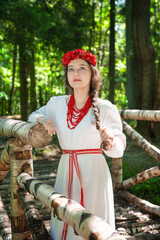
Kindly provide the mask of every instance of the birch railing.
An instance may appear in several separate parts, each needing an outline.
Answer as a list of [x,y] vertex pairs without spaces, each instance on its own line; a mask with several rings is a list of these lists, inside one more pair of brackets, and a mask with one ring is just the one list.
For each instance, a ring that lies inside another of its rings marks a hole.
[[[132,194],[125,190],[127,190],[128,189],[152,178],[160,176],[160,165],[155,166],[140,173],[126,180],[122,181],[122,159],[118,159],[116,168],[118,169],[116,175],[115,173],[114,181],[115,191],[117,192],[118,196],[125,200],[130,202],[137,206],[141,209],[144,210],[149,213],[154,214],[160,217],[160,206],[151,203],[145,200],[139,198]],[[129,125],[124,121],[123,122],[123,127],[125,134],[132,138],[135,142],[136,141],[139,146],[150,155],[157,161],[160,162],[160,150],[156,147],[151,144],[144,138],[138,133]],[[159,122],[160,120],[160,111],[146,110],[122,110],[121,112],[120,110],[121,118],[123,119],[152,121],[155,122]]]
[[[34,197],[38,198],[40,201],[53,210],[52,214],[61,220],[72,226],[77,234],[81,236],[85,239],[96,240],[102,240],[111,239],[109,240],[126,239],[115,232],[113,232],[111,227],[102,219],[93,215],[84,208],[78,203],[58,193],[50,186],[34,178],[33,170],[32,147],[42,148],[48,145],[52,139],[45,129],[43,125],[39,124],[28,123],[11,119],[2,119],[0,122],[0,135],[6,136],[10,138],[6,147],[0,157],[0,183],[3,180],[9,170],[10,170],[10,192],[11,214],[11,223],[3,204],[3,203],[0,197],[0,234],[4,240],[32,240],[30,239],[39,240],[43,239],[48,240],[51,238],[40,217],[34,201]],[[119,169],[116,175],[114,175],[114,180],[119,179]],[[114,160],[113,163],[120,162],[119,158]]]

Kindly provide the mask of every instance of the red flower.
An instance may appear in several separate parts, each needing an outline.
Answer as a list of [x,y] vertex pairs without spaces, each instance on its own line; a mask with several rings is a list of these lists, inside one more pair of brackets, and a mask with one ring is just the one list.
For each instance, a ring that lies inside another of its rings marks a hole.
[[74,59],[80,58],[86,60],[91,64],[94,66],[96,66],[96,58],[94,54],[89,53],[89,51],[85,51],[82,49],[77,49],[74,51],[70,51],[65,54],[62,59],[62,64],[65,68],[66,66],[66,65],[70,63],[71,60],[76,60]]

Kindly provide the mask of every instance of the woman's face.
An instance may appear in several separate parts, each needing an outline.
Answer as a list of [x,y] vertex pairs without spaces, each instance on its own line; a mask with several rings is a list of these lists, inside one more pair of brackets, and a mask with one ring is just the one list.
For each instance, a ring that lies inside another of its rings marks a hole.
[[88,92],[90,88],[91,74],[91,69],[90,65],[84,60],[79,58],[75,60],[71,60],[71,61],[68,65],[68,70],[67,74],[68,78],[68,81],[70,85],[73,89],[81,89],[88,88]]

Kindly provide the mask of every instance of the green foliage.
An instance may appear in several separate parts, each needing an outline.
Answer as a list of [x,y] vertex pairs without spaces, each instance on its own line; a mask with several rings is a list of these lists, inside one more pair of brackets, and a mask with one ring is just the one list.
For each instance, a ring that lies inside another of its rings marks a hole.
[[[108,98],[109,92],[108,70],[109,66],[109,40],[110,34],[109,30],[110,22],[109,16],[110,6],[110,2],[106,0],[102,1],[97,0],[93,1],[87,0],[58,0],[54,1],[30,0],[5,0],[7,1],[0,0],[0,45],[2,46],[0,50],[0,92],[6,93],[6,97],[1,103],[0,110],[0,114],[4,115],[8,114],[8,110],[13,78],[13,58],[14,47],[17,46],[17,55],[13,99],[12,114],[20,114],[20,91],[19,68],[19,44],[23,43],[24,50],[23,55],[28,64],[33,63],[32,52],[34,52],[35,57],[34,61],[35,69],[35,73],[37,105],[39,107],[45,104],[51,96],[65,94],[66,90],[64,80],[64,70],[61,64],[61,59],[66,51],[81,47],[86,50],[90,49],[97,57],[98,66],[102,73],[103,83],[101,94],[101,98]],[[126,39],[125,32],[125,1],[115,1],[116,5],[116,30],[115,53],[116,59],[115,72],[116,86],[115,103],[119,109],[126,109],[128,105],[126,94],[126,66],[125,43]],[[151,26],[152,40],[157,56],[156,64],[158,61],[160,44],[159,39],[159,28],[160,18],[158,12],[160,5],[158,0],[151,0]],[[30,92],[31,84],[31,80],[28,69],[28,78],[27,82],[28,94],[28,102],[31,102]],[[30,103],[28,113],[30,113]]]
[[160,188],[160,177],[156,177],[158,178],[154,178],[140,184],[131,188],[130,192],[141,198],[146,200],[152,203],[160,206],[159,190]]
[[[123,159],[123,179],[125,180],[134,176],[143,171],[152,167],[157,166],[157,162],[154,158],[150,156],[143,150],[131,141],[128,138],[128,145],[125,153]],[[159,193],[160,181],[160,177],[156,177],[146,181],[136,186],[132,187],[129,191],[133,194],[140,198],[147,200],[152,203],[155,204],[160,205]]]
[[[37,98],[37,106],[39,107],[45,104],[49,99],[53,95],[65,94],[64,71],[61,65],[61,59],[66,51],[82,47],[87,50],[90,47],[97,57],[100,70],[101,68],[104,85],[102,88],[101,95],[105,99],[108,95],[108,52],[109,26],[109,15],[110,5],[108,1],[96,1],[93,3],[90,1],[73,0],[69,1],[64,0],[60,1],[33,1],[18,0],[14,1],[9,0],[5,1],[0,0],[1,7],[0,12],[0,44],[3,46],[0,51],[0,79],[2,83],[0,86],[0,92],[5,92],[8,100],[10,99],[10,94],[12,85],[13,61],[13,53],[15,45],[18,45],[23,42],[24,48],[23,55],[28,63],[32,63],[32,50],[35,54],[34,64],[35,66],[36,92]],[[116,49],[117,61],[116,70],[117,88],[116,93],[117,95],[116,102],[119,108],[125,108],[127,104],[125,93],[125,65],[124,58],[119,58],[124,51],[124,47],[125,41],[121,42],[124,35],[124,16],[120,14],[121,5],[117,2],[117,38]],[[14,86],[15,87],[13,101],[12,114],[20,114],[20,94],[19,67],[18,48],[17,50],[17,56],[15,77]],[[8,114],[9,101],[5,105],[3,100],[0,110],[2,114]],[[28,101],[31,102],[30,95],[31,80],[28,74],[27,88],[28,86]],[[27,112],[30,113],[30,108]]]

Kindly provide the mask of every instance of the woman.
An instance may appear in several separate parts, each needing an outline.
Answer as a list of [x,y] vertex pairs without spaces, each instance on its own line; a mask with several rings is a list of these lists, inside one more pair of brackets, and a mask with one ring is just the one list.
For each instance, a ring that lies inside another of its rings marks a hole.
[[[122,131],[122,126],[119,113],[115,105],[106,100],[102,100],[97,97],[101,84],[101,77],[99,72],[96,68],[96,57],[92,54],[81,49],[67,52],[62,59],[66,77],[66,84],[70,86],[73,91],[71,96],[64,96],[52,97],[46,105],[30,115],[29,121],[43,124],[50,135],[57,133],[57,134],[63,153],[59,163],[56,181],[54,188],[59,192],[72,199],[78,202],[92,213],[104,219],[115,229],[114,205],[113,198],[112,182],[109,170],[105,159],[102,154],[102,150],[110,157],[115,158],[122,157],[125,146],[125,137]],[[73,229],[57,219],[51,215],[51,235],[54,240],[77,240],[83,238],[75,235]]]

